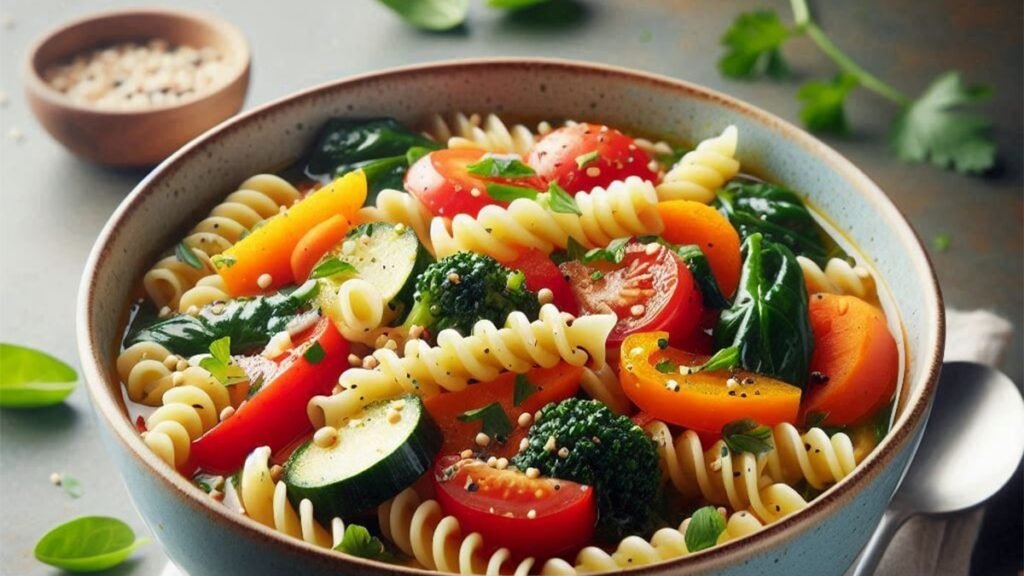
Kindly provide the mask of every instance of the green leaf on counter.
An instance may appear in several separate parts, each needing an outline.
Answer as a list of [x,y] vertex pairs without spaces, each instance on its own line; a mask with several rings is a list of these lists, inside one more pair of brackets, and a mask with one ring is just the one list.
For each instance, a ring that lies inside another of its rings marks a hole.
[[396,13],[409,24],[420,29],[435,31],[442,31],[454,28],[463,23],[467,15],[469,6],[469,0],[379,0],[385,5]]
[[108,569],[120,564],[138,547],[148,542],[147,538],[137,539],[129,526],[117,518],[94,516],[84,516],[56,527],[42,537],[35,547],[34,554],[39,561],[55,567],[74,572],[90,572]]
[[804,84],[797,93],[797,98],[803,106],[800,111],[800,118],[804,125],[813,132],[830,132],[842,134],[848,132],[848,127],[844,107],[847,95],[860,84],[857,77],[846,73],[840,73],[830,82],[810,81]]
[[781,47],[791,34],[775,12],[769,9],[741,14],[737,17],[722,37],[721,42],[727,50],[718,63],[719,71],[726,76],[736,78],[749,78],[763,72],[773,77],[785,77],[789,72],[780,51]]
[[61,403],[75,388],[78,376],[75,370],[65,363],[41,351],[12,344],[0,343],[0,408],[35,408],[49,406]]

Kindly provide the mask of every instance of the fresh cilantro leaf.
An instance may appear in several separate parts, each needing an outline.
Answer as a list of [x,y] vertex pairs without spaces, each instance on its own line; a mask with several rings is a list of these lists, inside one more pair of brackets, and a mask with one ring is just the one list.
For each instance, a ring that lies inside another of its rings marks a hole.
[[480,160],[467,166],[467,171],[471,174],[486,177],[512,179],[536,176],[534,169],[527,165],[517,158],[513,156],[486,156]]
[[965,174],[980,173],[992,167],[995,161],[996,147],[988,135],[990,122],[979,116],[962,112],[959,108],[985,100],[991,93],[990,88],[982,86],[965,86],[957,72],[947,72],[936,79],[922,95],[905,109],[895,125],[891,137],[891,142],[898,157],[904,161],[919,162],[927,161],[939,167],[950,168]]
[[517,407],[521,405],[527,398],[538,390],[538,387],[532,384],[524,374],[517,374],[515,380],[513,405]]
[[333,549],[358,557],[379,560],[390,560],[391,556],[384,544],[380,539],[372,535],[365,527],[355,524],[349,524],[346,528],[341,542]]
[[231,386],[247,381],[248,377],[243,369],[232,361],[230,350],[230,337],[226,336],[212,342],[209,347],[210,356],[203,358],[200,362],[200,366],[207,371],[224,386]]
[[323,348],[319,342],[315,342],[302,354],[308,363],[315,365],[320,363],[324,358],[326,354]]
[[856,76],[846,73],[840,73],[832,80],[828,82],[811,81],[804,84],[797,93],[797,98],[803,105],[799,116],[808,129],[817,132],[847,133],[848,129],[844,108],[844,104],[848,93],[859,85],[859,81]]
[[219,254],[212,257],[211,260],[214,265],[216,269],[226,268],[230,268],[236,263],[236,259],[234,257],[228,256],[221,254]]
[[450,30],[460,25],[465,21],[469,7],[469,0],[380,0],[380,2],[394,11],[409,24],[415,27],[427,30],[438,31]]
[[932,241],[932,245],[935,250],[939,252],[946,252],[949,248],[951,244],[952,239],[950,234],[946,233],[940,233],[935,236]]
[[582,260],[587,252],[586,248],[581,245],[574,237],[570,236],[568,237],[566,252],[569,260]]
[[547,194],[542,195],[551,211],[556,213],[573,214],[581,216],[582,212],[576,200],[555,182],[550,182]]
[[591,280],[595,282],[598,281],[604,277],[604,273],[599,270],[595,270],[591,272],[590,276]]
[[736,78],[747,78],[752,77],[763,71],[770,76],[778,78],[788,75],[788,69],[779,50],[791,34],[774,11],[762,10],[740,14],[722,37],[721,42],[728,50],[718,63],[719,71],[726,76]]
[[739,347],[735,346],[731,346],[720,350],[714,354],[711,358],[702,365],[691,371],[713,371],[730,369],[739,363]]
[[457,419],[463,422],[481,421],[482,425],[481,431],[492,439],[504,440],[512,430],[512,426],[504,410],[498,402],[494,402],[482,408],[467,411],[457,417]]
[[676,363],[668,359],[662,359],[655,364],[655,369],[659,372],[667,374],[676,372],[679,368]]
[[203,270],[203,263],[195,253],[191,247],[184,242],[179,242],[175,249],[175,255],[177,260],[195,269],[199,270]]
[[539,193],[536,189],[518,186],[493,183],[487,183],[487,192],[493,199],[505,202],[510,202],[517,199],[522,198],[533,200],[537,200]]
[[725,443],[732,452],[749,452],[755,454],[765,453],[774,449],[773,438],[771,429],[751,419],[742,419],[726,424],[722,430],[722,436]]
[[[349,263],[341,260],[335,257],[330,257],[317,264],[310,274],[310,279],[323,278],[345,273],[356,273],[356,268]],[[372,226],[367,229],[372,231]]]
[[706,506],[694,512],[687,527],[684,538],[687,550],[691,553],[716,546],[719,537],[726,528],[726,521],[714,506]]
[[578,156],[575,159],[576,164],[578,169],[582,169],[586,166],[595,161],[599,158],[599,153],[596,149],[592,151]]
[[604,248],[598,248],[592,249],[586,252],[581,259],[584,263],[588,263],[596,261],[606,261],[616,264],[620,263],[624,260],[626,253],[626,248],[631,239],[627,237],[613,240]]

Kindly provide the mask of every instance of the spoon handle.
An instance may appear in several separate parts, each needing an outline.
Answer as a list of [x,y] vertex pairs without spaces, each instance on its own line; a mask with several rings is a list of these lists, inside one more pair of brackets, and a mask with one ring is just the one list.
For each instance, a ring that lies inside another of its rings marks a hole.
[[854,570],[850,576],[872,576],[876,569],[890,542],[895,534],[905,521],[909,518],[910,514],[898,508],[888,508],[882,518],[881,521],[863,551]]

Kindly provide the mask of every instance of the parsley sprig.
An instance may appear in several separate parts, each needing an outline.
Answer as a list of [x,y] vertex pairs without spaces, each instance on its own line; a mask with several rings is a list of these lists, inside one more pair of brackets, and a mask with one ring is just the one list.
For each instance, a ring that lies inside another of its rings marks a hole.
[[773,10],[762,10],[740,14],[721,38],[726,51],[719,61],[719,70],[723,75],[735,78],[752,78],[762,74],[776,78],[787,77],[789,70],[781,51],[782,46],[792,38],[805,37],[812,41],[840,69],[835,77],[827,81],[813,80],[806,82],[796,94],[802,105],[799,118],[810,130],[821,132],[847,133],[849,129],[845,113],[845,104],[849,94],[861,87],[889,101],[900,108],[901,112],[891,129],[890,144],[897,157],[906,162],[926,162],[965,174],[980,174],[991,168],[995,163],[996,147],[989,135],[990,123],[986,118],[961,110],[967,106],[979,103],[990,96],[992,89],[982,86],[967,86],[956,71],[948,71],[938,76],[919,97],[911,98],[863,68],[836,46],[812,18],[805,0],[790,0],[795,25],[789,28]]

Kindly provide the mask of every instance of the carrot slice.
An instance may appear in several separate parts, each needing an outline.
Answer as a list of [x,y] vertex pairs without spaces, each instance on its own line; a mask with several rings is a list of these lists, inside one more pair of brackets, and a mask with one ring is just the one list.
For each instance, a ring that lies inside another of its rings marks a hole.
[[[690,367],[702,365],[708,357],[668,347],[669,334],[665,332],[634,333],[625,339],[621,347],[620,378],[623,390],[639,409],[655,418],[705,433],[720,433],[724,425],[743,418],[751,418],[762,424],[771,425],[783,422],[795,423],[799,414],[801,390],[787,383],[761,375],[743,371],[717,370],[683,374],[678,368],[682,366]],[[727,385],[729,378],[737,382],[732,386]]]
[[441,455],[457,454],[466,449],[477,449],[475,438],[481,427],[479,422],[465,422],[458,420],[458,416],[468,411],[485,407],[497,401],[506,413],[513,427],[508,439],[501,445],[492,442],[488,447],[488,454],[509,457],[518,452],[521,439],[525,437],[526,428],[517,425],[518,417],[524,413],[533,413],[548,403],[562,400],[575,395],[579,388],[582,368],[563,363],[549,368],[536,368],[525,374],[527,385],[522,392],[530,392],[517,407],[514,403],[516,382],[522,376],[507,371],[491,382],[473,384],[458,392],[442,393],[424,400],[425,407],[443,432],[444,440]]
[[696,244],[704,252],[721,291],[727,297],[731,297],[738,286],[741,266],[740,239],[738,234],[726,217],[713,208],[700,202],[684,200],[675,200],[658,203],[658,211],[666,226],[661,238],[674,244]]
[[[317,190],[283,213],[269,220],[214,260],[231,296],[252,295],[282,287],[295,282],[291,264],[292,253],[304,235],[316,226],[336,215],[341,215],[349,222],[353,221],[356,213],[366,199],[366,177],[361,171],[352,172]],[[265,277],[261,286],[260,279],[269,275],[269,283]]]
[[897,344],[889,331],[884,315],[880,309],[854,296],[821,293],[811,297],[809,308],[810,321],[815,340],[815,348],[810,362],[811,376],[804,410],[806,414],[817,413],[815,420],[823,419],[823,424],[833,426],[854,424],[868,418],[887,404],[892,397],[897,383],[899,365]]
[[297,283],[307,279],[319,260],[329,251],[344,239],[350,228],[350,223],[342,214],[336,214],[308,231],[299,241],[291,255],[290,261],[293,277]]

